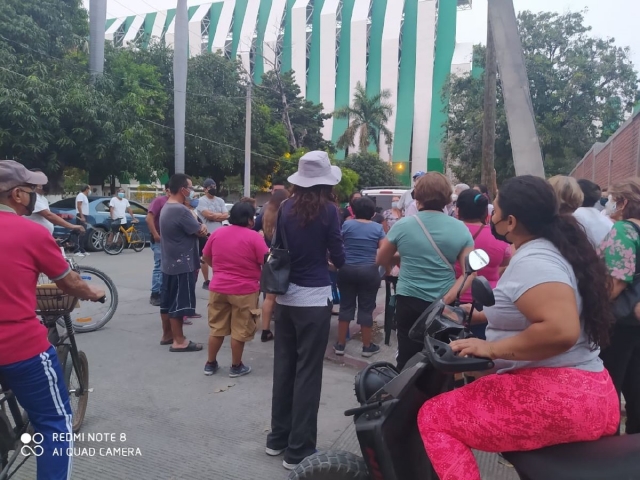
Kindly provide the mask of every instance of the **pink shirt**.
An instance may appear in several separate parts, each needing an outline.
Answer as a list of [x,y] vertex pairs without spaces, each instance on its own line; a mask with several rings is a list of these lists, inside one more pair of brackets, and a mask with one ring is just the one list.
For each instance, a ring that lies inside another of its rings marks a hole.
[[259,291],[259,283],[261,272],[261,266],[264,262],[264,257],[269,251],[262,236],[249,228],[231,225],[226,227],[220,228],[211,234],[203,250],[203,256],[212,258],[212,262],[214,274],[209,286],[210,291],[230,295],[247,295]]
[[[485,277],[493,288],[495,288],[500,277],[500,267],[503,263],[505,259],[511,258],[511,246],[505,242],[497,240],[492,234],[489,226],[475,225],[465,224],[474,238],[475,248],[484,250],[489,256],[489,265],[478,272],[477,275]],[[461,303],[470,303],[472,300],[470,289],[461,296]],[[460,277],[463,273],[458,261],[455,266],[456,272],[456,278]],[[476,234],[481,227],[482,231],[476,236]]]

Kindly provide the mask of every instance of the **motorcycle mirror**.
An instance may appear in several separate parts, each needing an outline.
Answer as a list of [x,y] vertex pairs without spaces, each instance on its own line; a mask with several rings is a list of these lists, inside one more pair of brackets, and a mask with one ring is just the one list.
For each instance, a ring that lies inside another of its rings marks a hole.
[[476,249],[469,253],[465,260],[465,273],[472,274],[470,273],[476,272],[482,269],[488,265],[490,260],[488,254],[484,250],[480,249]]
[[495,297],[491,286],[486,278],[482,277],[477,277],[473,280],[471,288],[472,295],[473,301],[483,306],[488,307],[495,305]]

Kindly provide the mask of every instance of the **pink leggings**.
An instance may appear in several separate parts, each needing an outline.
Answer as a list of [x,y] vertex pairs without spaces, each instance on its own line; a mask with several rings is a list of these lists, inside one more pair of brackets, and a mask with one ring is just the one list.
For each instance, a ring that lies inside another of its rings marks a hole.
[[480,473],[471,449],[493,452],[532,450],[556,444],[594,440],[617,433],[620,416],[620,406],[616,391],[607,370],[597,373],[567,368],[536,368],[518,370],[511,373],[487,375],[462,388],[434,397],[423,405],[418,416],[418,425],[427,453],[440,480],[481,480]]

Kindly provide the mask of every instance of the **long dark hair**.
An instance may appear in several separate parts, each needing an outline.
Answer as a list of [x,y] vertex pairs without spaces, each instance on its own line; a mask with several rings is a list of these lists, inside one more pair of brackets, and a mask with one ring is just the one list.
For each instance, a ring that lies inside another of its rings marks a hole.
[[458,209],[458,218],[463,221],[481,221],[482,223],[486,223],[488,212],[489,199],[486,195],[473,189],[468,189],[461,192],[457,199],[456,206]]
[[273,191],[272,195],[264,209],[262,221],[264,235],[268,240],[272,239],[275,232],[275,228],[278,211],[282,202],[289,197],[288,191],[284,189]]
[[498,200],[503,219],[511,215],[532,235],[549,240],[570,264],[576,276],[583,306],[582,311],[586,333],[590,342],[601,347],[607,346],[609,342],[609,333],[613,320],[609,299],[610,279],[604,263],[599,257],[590,242],[584,230],[571,214],[558,214],[559,207],[555,191],[546,180],[532,176],[522,176],[513,178],[505,182],[499,191]]
[[299,219],[302,226],[306,226],[318,216],[321,210],[325,209],[327,205],[331,204],[335,205],[337,200],[333,192],[333,187],[328,185],[317,185],[306,188],[294,185],[292,189],[293,203],[291,213],[296,215]]

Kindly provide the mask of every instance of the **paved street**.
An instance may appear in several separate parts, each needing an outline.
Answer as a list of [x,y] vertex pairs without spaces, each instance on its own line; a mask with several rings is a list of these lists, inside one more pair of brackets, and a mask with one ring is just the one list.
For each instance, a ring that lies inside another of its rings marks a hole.
[[[213,377],[205,377],[202,372],[207,352],[176,354],[159,345],[160,333],[159,310],[148,303],[152,253],[147,249],[140,254],[127,250],[113,258],[100,252],[80,261],[106,271],[117,284],[120,300],[117,314],[101,331],[77,335],[79,346],[88,354],[91,386],[94,390],[90,397],[82,433],[117,433],[118,442],[81,441],[76,443],[75,448],[95,448],[95,456],[88,456],[84,450],[74,463],[74,479],[131,479],[195,479],[285,479],[288,475],[281,465],[282,457],[272,458],[264,454],[265,439],[269,428],[273,356],[273,342],[262,344],[258,338],[246,346],[244,361],[254,369],[250,375],[237,379],[229,379],[230,351],[228,343],[224,345],[219,358],[222,369]],[[350,419],[343,415],[344,410],[357,405],[352,391],[354,375],[364,362],[359,353],[362,344],[355,339],[347,345],[347,355],[341,359],[334,356],[331,348],[327,349],[319,424],[318,449],[326,449],[332,446],[357,452],[357,443]],[[194,326],[184,326],[189,339],[206,344],[208,333],[206,318],[207,292],[198,288],[198,309],[204,319],[194,319]],[[513,470],[498,465],[495,456],[480,457],[483,478],[491,480],[514,479]],[[108,447],[128,447],[139,450],[140,456],[100,456]],[[35,478],[35,462],[30,459],[14,478],[27,480]],[[393,361],[395,347],[394,343],[372,359]],[[379,325],[383,324],[384,289],[380,291],[377,314]],[[333,317],[330,345],[335,341],[337,317]],[[119,442],[124,433],[127,441]],[[359,330],[353,325],[352,333]]]

